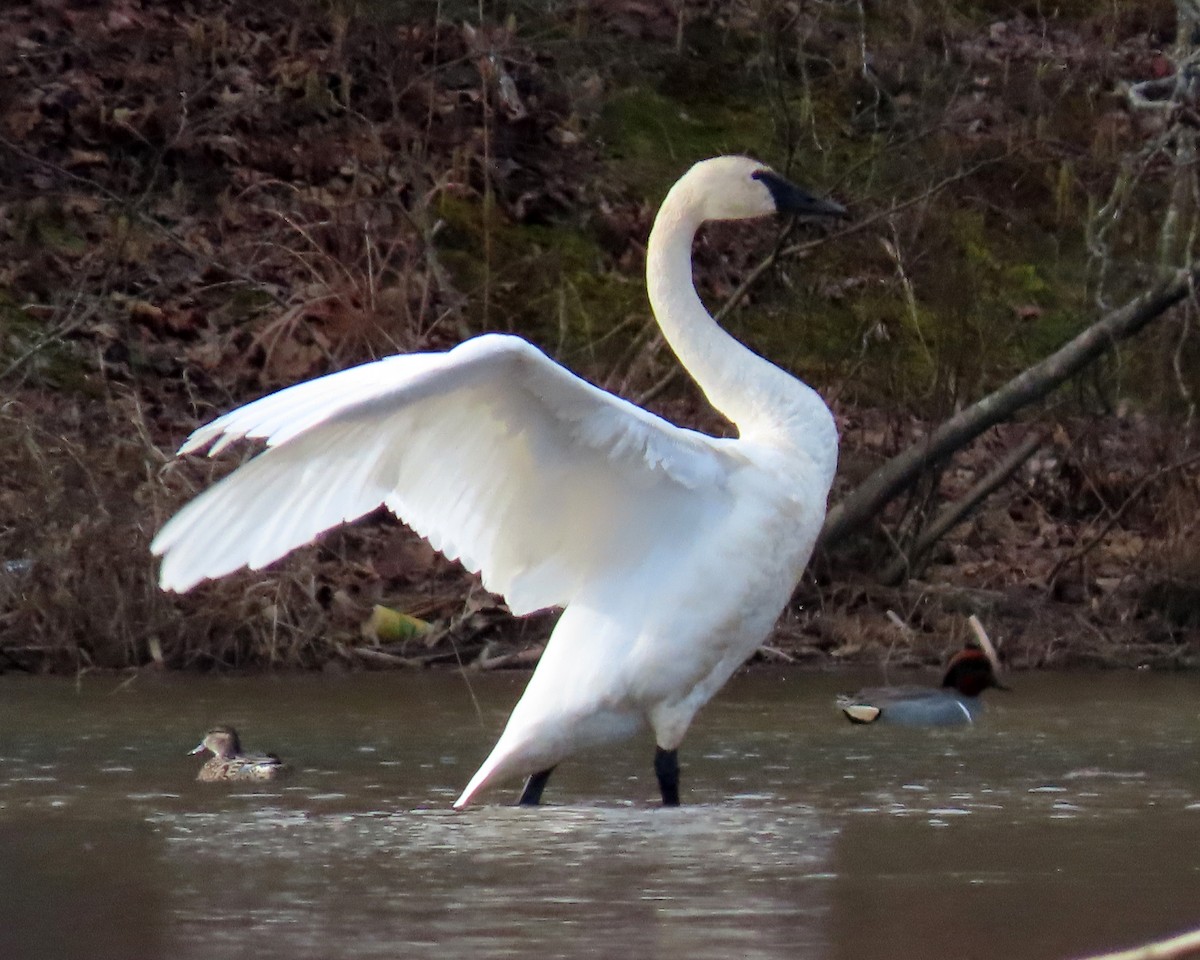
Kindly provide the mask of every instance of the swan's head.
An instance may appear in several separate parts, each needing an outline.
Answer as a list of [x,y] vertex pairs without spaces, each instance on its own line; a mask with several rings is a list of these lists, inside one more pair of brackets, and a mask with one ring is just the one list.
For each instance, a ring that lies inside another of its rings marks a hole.
[[815,197],[787,180],[760,162],[744,156],[721,156],[698,162],[679,183],[686,185],[697,199],[702,219],[732,220],[745,219],[781,213],[788,213],[812,216],[844,216],[847,211],[837,203]]

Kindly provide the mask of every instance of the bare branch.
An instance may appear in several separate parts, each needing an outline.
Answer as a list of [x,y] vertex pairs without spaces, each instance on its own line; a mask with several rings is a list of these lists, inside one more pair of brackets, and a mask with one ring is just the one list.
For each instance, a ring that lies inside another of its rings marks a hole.
[[829,512],[821,537],[821,545],[828,549],[869,523],[892,498],[910,486],[927,468],[941,462],[994,425],[1012,417],[1020,409],[1039,400],[1123,340],[1134,335],[1190,294],[1200,274],[1200,260],[1184,269],[1177,270],[1154,288],[1101,318],[1053,354],[1011,379],[1008,383],[946,421],[922,443],[912,447],[885,463]]
[[1200,463],[1200,454],[1194,454],[1183,459],[1159,468],[1142,478],[1117,509],[1113,511],[1108,519],[1098,532],[1086,542],[1058,561],[1047,577],[1047,585],[1052,588],[1059,575],[1066,566],[1084,557],[1100,543],[1108,533],[1121,519],[1129,508],[1151,484],[1169,473],[1186,468],[1196,463]]
[[995,468],[980,480],[960,499],[945,506],[921,533],[908,553],[895,558],[880,575],[879,579],[885,586],[899,583],[930,549],[944,536],[967,517],[992,493],[1005,483],[1033,454],[1044,443],[1045,437],[1041,432],[1034,432],[1028,436],[1002,459]]

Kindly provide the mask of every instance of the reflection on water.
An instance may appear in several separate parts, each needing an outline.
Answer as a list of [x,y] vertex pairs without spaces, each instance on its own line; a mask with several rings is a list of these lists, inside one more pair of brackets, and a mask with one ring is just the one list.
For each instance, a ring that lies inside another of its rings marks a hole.
[[[1020,676],[1014,694],[993,696],[984,723],[976,729],[930,732],[849,726],[833,709],[832,695],[872,677],[763,671],[740,677],[703,714],[683,748],[685,808],[660,811],[647,741],[577,758],[557,770],[540,811],[510,807],[518,784],[485,797],[487,805],[456,814],[448,806],[489,749],[525,677],[493,674],[465,682],[454,673],[235,679],[141,677],[129,684],[0,678],[0,958],[269,958],[507,956],[715,958],[1064,958],[1177,931],[1200,921],[1200,677],[1123,674]],[[188,750],[214,721],[235,724],[249,749],[277,751],[297,769],[291,780],[261,785],[198,784]]]
[[[455,955],[501,956],[527,952],[534,943],[543,955],[611,955],[626,942],[641,955],[782,957],[789,947],[804,946],[806,956],[819,945],[826,895],[807,879],[828,857],[831,832],[818,830],[810,814],[798,825],[778,812],[757,815],[706,807],[693,809],[690,816],[649,810],[557,808],[547,817],[505,807],[467,816],[440,811],[314,816],[274,808],[239,816],[229,825],[221,814],[165,823],[166,859],[175,873],[176,900],[168,908],[182,940],[202,937],[209,916],[241,917],[242,924],[216,934],[231,956],[252,937],[276,942],[256,955],[303,956],[434,956],[451,944]],[[247,848],[270,864],[248,872],[245,862]],[[229,827],[225,843],[212,843],[213,832]],[[724,882],[713,884],[712,865],[718,865]],[[203,885],[187,881],[193,871],[204,878]],[[214,948],[211,935],[199,956]]]

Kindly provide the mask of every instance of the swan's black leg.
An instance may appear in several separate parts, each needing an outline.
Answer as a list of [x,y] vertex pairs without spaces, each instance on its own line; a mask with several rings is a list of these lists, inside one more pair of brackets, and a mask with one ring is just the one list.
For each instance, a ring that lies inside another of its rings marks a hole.
[[523,806],[535,806],[539,804],[542,793],[553,770],[554,766],[529,776],[518,803]]
[[677,750],[665,750],[660,747],[656,747],[654,766],[661,792],[663,806],[668,807],[679,806],[679,767]]

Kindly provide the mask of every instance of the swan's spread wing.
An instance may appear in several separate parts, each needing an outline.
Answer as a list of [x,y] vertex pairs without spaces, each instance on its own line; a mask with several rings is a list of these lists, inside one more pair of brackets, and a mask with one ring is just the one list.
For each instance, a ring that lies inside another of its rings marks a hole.
[[578,378],[518,337],[490,335],[471,340],[446,353],[394,356],[291,387],[232,412],[196,431],[180,450],[185,453],[212,443],[211,456],[242,437],[264,438],[269,448],[183,508],[156,536],[151,550],[163,556],[160,584],[178,592],[245,566],[258,569],[333,527],[385,505],[448,556],[481,573],[486,587],[503,595],[516,614],[569,602],[580,582],[628,564],[630,554],[669,536],[677,542],[703,514],[726,509],[727,449],[703,435],[677,427]]

